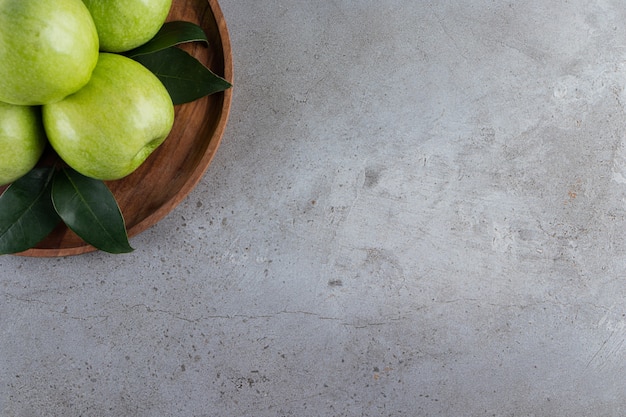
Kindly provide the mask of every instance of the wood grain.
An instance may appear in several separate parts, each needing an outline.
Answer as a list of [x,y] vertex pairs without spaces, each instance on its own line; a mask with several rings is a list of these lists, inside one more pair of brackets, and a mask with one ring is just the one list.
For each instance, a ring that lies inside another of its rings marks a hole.
[[[135,236],[159,221],[180,203],[199,182],[215,154],[221,141],[229,115],[232,93],[232,89],[177,107],[174,127],[166,140],[142,165],[138,170],[123,179],[107,183],[117,200],[124,216],[129,236]],[[233,84],[233,69],[231,49],[226,24],[217,0],[174,0],[168,20],[184,20],[199,24],[205,31],[209,40],[209,46],[199,43],[184,45],[183,48],[201,61],[214,72]],[[35,247],[19,254],[24,256],[43,257],[53,257],[75,255],[97,250],[83,241],[62,223],[45,239]]]

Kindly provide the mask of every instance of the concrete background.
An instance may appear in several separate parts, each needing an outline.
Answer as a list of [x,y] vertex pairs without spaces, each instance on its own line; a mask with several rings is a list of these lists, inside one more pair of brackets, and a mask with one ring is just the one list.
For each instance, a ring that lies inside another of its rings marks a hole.
[[376,0],[243,1],[221,0],[232,38],[237,84],[231,117],[222,146],[200,185],[165,220],[132,240],[135,253],[115,256],[99,253],[56,259],[0,258],[0,413],[3,417],[60,416],[212,417],[219,416],[623,416],[626,412],[626,116],[626,8],[621,0],[522,1]]

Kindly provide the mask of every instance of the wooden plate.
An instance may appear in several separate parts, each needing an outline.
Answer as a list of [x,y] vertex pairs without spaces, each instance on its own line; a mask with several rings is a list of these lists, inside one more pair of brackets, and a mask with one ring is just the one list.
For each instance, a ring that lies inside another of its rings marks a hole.
[[[175,125],[168,138],[144,163],[140,168],[128,177],[107,183],[116,198],[124,216],[129,236],[136,235],[158,222],[181,202],[196,185],[202,177],[218,148],[227,123],[232,95],[231,89],[176,107]],[[233,70],[231,50],[226,24],[217,0],[174,0],[168,20],[184,20],[199,24],[207,34],[210,46],[200,43],[184,45],[185,49],[216,73],[233,83]],[[35,247],[19,255],[38,257],[49,257],[75,255],[97,250],[82,240],[62,224]],[[6,187],[0,187],[0,193]]]

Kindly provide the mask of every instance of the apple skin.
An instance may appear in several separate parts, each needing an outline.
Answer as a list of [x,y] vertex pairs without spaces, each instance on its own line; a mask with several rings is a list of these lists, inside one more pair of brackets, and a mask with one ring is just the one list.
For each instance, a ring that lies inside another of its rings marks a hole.
[[78,90],[87,83],[97,62],[99,45],[96,28],[89,12],[81,0],[0,0],[0,101],[21,105],[40,105],[57,101]]
[[158,31],[165,21],[171,8],[172,0],[82,0],[90,11],[96,26],[100,41],[100,50],[108,52],[124,52],[140,46],[150,40]]
[[83,175],[102,180],[114,180],[127,176],[139,167],[150,154],[165,140],[172,128],[174,120],[174,108],[169,94],[161,82],[154,74],[137,62],[119,54],[101,53],[99,59],[88,84],[76,93],[58,102],[43,106],[43,122],[50,144],[65,163]]
[[47,141],[41,119],[41,112],[39,107],[13,105],[0,102],[0,185],[8,184],[18,179],[30,171],[38,162],[45,148]]

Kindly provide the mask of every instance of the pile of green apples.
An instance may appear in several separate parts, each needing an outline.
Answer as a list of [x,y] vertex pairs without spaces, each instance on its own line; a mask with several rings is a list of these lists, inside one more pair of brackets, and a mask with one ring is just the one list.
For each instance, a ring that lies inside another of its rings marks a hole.
[[147,42],[158,32],[168,15],[173,0],[0,0],[0,185],[11,183],[28,173],[38,162],[48,143],[66,164],[83,175],[100,180],[113,180],[125,177],[137,169],[154,150],[166,139],[172,128],[174,120],[174,106],[171,98],[161,81],[147,68],[122,54]]

